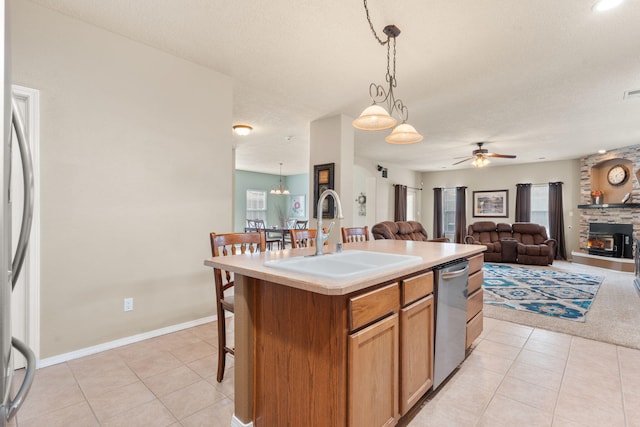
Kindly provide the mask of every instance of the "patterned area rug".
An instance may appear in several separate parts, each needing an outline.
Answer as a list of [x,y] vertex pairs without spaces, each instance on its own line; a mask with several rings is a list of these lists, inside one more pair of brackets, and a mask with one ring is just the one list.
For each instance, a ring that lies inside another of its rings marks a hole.
[[500,264],[484,264],[484,303],[519,310],[546,315],[552,317],[584,322],[585,316],[591,305],[604,278],[599,276],[540,269],[531,269]]

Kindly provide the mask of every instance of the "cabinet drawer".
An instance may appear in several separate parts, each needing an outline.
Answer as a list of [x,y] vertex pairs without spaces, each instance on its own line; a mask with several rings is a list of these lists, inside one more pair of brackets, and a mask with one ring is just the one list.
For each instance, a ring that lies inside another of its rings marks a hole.
[[483,283],[483,271],[481,270],[482,271],[477,271],[477,272],[470,275],[468,281],[468,295],[472,294],[479,289],[480,289]]
[[403,280],[402,285],[402,300],[401,305],[405,306],[429,294],[433,293],[433,272],[427,272],[429,273]]
[[468,258],[469,264],[469,273],[472,274],[482,269],[484,261],[484,255],[485,254],[481,253],[472,257]]
[[481,288],[474,293],[468,297],[467,306],[467,321],[471,320],[472,318],[482,310],[483,304],[483,292]]
[[349,329],[352,331],[370,323],[388,314],[399,310],[400,294],[398,282],[354,297],[349,299]]
[[475,339],[477,339],[482,332],[483,328],[483,314],[484,313],[480,312],[467,323],[466,330],[466,348],[469,348]]

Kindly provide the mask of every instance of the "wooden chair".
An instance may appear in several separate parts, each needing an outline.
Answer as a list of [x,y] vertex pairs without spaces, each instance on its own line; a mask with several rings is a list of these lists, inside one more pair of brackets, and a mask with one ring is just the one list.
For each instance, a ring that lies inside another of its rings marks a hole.
[[359,242],[364,241],[369,241],[369,237],[368,226],[362,227],[352,227],[348,228],[342,227],[341,232],[342,230],[342,237],[343,243]]
[[263,231],[265,235],[266,248],[272,251],[274,242],[278,245],[278,249],[282,249],[281,246],[283,239],[281,235],[276,238],[270,236],[265,224],[264,220],[256,219],[254,221],[257,231]]
[[308,221],[309,220],[296,220],[294,229],[300,230],[307,229]]
[[316,230],[312,229],[303,229],[301,230],[295,229],[290,230],[292,248],[296,248],[311,247],[315,246]]
[[[214,267],[218,332],[218,358],[217,381],[221,382],[223,378],[225,367],[226,353],[234,354],[234,349],[227,347],[226,342],[226,328],[225,311],[234,313],[234,302],[232,294],[225,296],[225,291],[233,287],[235,283],[232,273]],[[212,257],[250,254],[265,251],[265,236],[264,232],[247,232],[243,233],[234,233],[222,234],[210,233]]]

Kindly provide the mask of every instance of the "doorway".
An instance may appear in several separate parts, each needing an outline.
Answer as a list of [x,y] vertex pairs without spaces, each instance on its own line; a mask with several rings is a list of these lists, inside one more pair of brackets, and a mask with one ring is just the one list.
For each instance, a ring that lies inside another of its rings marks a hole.
[[[32,226],[26,255],[23,267],[12,294],[11,311],[12,332],[14,336],[22,341],[34,351],[37,361],[39,361],[39,301],[40,279],[40,244],[39,149],[39,90],[13,85],[12,94],[16,101],[24,126],[24,133],[32,155],[34,174],[34,209]],[[22,168],[19,151],[17,147],[15,131],[12,131],[13,146],[12,151],[11,191],[12,197],[12,249],[15,254],[22,218],[24,187],[23,189]],[[14,369],[25,367],[25,361],[20,353],[14,350]]]

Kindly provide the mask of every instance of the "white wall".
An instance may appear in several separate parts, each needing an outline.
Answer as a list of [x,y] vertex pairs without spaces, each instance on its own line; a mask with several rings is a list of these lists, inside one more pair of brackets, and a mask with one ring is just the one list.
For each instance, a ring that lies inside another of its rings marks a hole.
[[[515,207],[516,183],[528,183],[539,184],[559,181],[563,182],[563,192],[565,236],[567,247],[567,257],[574,250],[578,249],[578,238],[579,212],[577,208],[580,198],[580,167],[579,160],[566,160],[568,161],[546,162],[508,166],[490,166],[483,168],[471,168],[452,171],[422,173],[424,185],[422,208],[423,212],[422,221],[430,236],[433,236],[433,187],[447,187],[467,186],[467,225],[479,220],[487,220],[510,223],[514,222],[515,214]],[[473,191],[500,190],[509,190],[509,218],[472,218],[472,197]]]
[[[422,174],[396,165],[383,164],[377,163],[361,157],[356,157],[355,160],[356,169],[354,169],[354,174],[361,175],[355,181],[362,182],[366,181],[367,188],[371,189],[375,188],[375,191],[369,190],[372,194],[372,198],[367,192],[367,225],[372,225],[384,221],[393,221],[394,217],[394,189],[393,184],[405,185],[411,187],[422,188]],[[387,169],[387,178],[383,178],[381,172],[376,169],[379,164]],[[356,189],[354,198],[358,195],[360,190]],[[419,197],[425,192],[417,191]],[[375,178],[375,183],[371,184],[371,178]],[[420,221],[420,217],[416,219]]]
[[[352,119],[343,115],[337,115],[316,120],[310,124],[310,151],[309,172],[310,176],[309,185],[309,196],[311,200],[309,213],[310,227],[317,226],[316,221],[312,221],[314,209],[314,187],[315,183],[314,166],[321,164],[334,163],[334,188],[340,198],[344,220],[335,220],[335,224],[329,238],[329,243],[334,244],[342,240],[340,230],[341,226],[350,226],[354,207],[350,201],[353,197],[354,133],[354,129],[351,124]],[[324,219],[323,227],[328,227],[332,220]]]
[[[41,105],[42,248],[41,259],[41,357],[47,357],[215,314],[212,272],[203,266],[203,259],[210,256],[208,232],[232,228],[232,185],[233,167],[231,145],[232,81],[220,74],[25,1],[13,1],[10,16],[13,83],[41,90]],[[123,298],[134,297],[134,312],[123,313]]]

